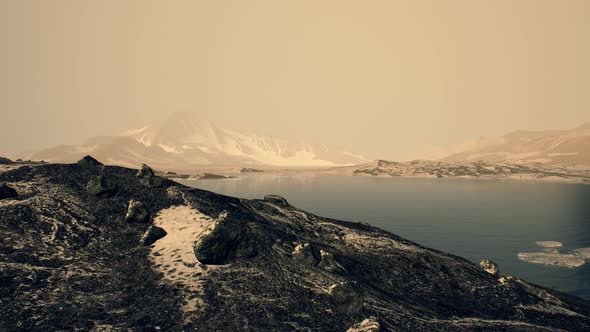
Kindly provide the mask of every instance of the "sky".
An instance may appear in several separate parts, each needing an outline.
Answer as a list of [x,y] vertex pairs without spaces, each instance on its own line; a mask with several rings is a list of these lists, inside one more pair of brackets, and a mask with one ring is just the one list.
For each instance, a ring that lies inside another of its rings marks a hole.
[[566,129],[590,121],[590,1],[498,0],[335,1],[303,0],[197,1],[105,0],[97,1],[61,0],[0,0],[0,156],[61,144],[76,144],[89,137],[114,134],[160,121],[175,112],[194,111],[219,126],[302,141],[340,147],[372,158],[403,159],[441,155],[480,137],[495,137],[517,129]]

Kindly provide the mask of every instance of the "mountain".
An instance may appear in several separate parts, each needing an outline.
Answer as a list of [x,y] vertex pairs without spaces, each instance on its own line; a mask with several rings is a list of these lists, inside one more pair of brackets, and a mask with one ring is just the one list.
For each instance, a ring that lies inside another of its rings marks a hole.
[[10,188],[11,194],[0,198],[0,331],[350,331],[588,331],[590,327],[590,301],[529,283],[515,276],[502,274],[495,263],[488,260],[475,264],[462,258],[428,248],[367,224],[329,219],[298,209],[279,196],[269,195],[262,199],[239,199],[184,186],[169,180],[156,177],[147,166],[139,171],[115,166],[104,166],[88,156],[76,164],[53,164],[26,166],[0,174],[0,184]]
[[176,113],[158,124],[130,130],[118,136],[109,136],[92,138],[79,145],[64,145],[38,151],[21,157],[28,159],[56,162],[72,162],[89,153],[110,165],[133,166],[146,162],[159,169],[184,171],[205,166],[245,166],[252,165],[275,166],[322,166],[351,165],[369,161],[358,155],[342,151],[332,150],[325,146],[295,142],[254,134],[247,134],[219,127],[206,120],[200,119],[196,113]]
[[443,161],[470,161],[509,162],[517,163],[522,162],[533,162],[557,164],[567,164],[590,165],[590,123],[586,123],[578,127],[568,130],[524,131],[517,131],[484,143],[476,148],[451,155],[440,160]]

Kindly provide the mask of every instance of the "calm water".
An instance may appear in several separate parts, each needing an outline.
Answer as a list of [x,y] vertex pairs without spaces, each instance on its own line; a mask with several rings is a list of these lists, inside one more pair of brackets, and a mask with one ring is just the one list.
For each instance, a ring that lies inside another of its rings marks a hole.
[[293,175],[247,174],[237,179],[217,180],[183,181],[188,185],[228,195],[246,198],[261,198],[267,194],[278,194],[285,197],[294,206],[322,216],[351,221],[364,221],[426,246],[459,255],[478,263],[482,258],[489,258],[497,262],[502,272],[524,278],[531,282],[590,298],[590,263],[578,268],[562,268],[531,264],[518,260],[517,253],[540,251],[534,242],[550,240],[564,243],[563,252],[582,247],[590,247],[590,186],[586,185],[477,180],[385,178],[318,175]]

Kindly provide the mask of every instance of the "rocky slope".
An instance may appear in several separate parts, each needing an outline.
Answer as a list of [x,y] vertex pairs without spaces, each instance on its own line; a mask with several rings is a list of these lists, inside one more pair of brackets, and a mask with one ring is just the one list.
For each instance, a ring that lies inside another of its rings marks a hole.
[[14,189],[17,195],[0,199],[0,330],[17,331],[82,330],[249,331],[274,330],[353,331],[512,330],[531,331],[586,330],[590,329],[590,302],[528,283],[515,277],[502,275],[492,261],[483,261],[481,267],[461,258],[426,248],[369,225],[323,218],[295,208],[281,197],[270,195],[260,200],[237,199],[183,186],[155,176],[147,166],[138,170],[102,165],[90,157],[75,164],[26,166],[0,174],[0,183]]
[[525,180],[582,183],[590,183],[590,166],[578,166],[556,165],[537,163],[495,163],[479,161],[475,162],[446,162],[422,160],[418,160],[407,162],[399,162],[380,160],[379,161],[351,167],[333,168],[332,172],[346,173],[359,176],[423,177],[430,178],[468,178]]

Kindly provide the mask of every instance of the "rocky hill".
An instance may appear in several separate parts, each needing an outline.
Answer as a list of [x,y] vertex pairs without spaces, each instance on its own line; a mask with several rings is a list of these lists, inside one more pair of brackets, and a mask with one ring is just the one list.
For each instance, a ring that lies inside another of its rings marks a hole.
[[87,156],[76,164],[23,166],[0,174],[3,187],[0,204],[0,331],[98,330],[229,331],[434,331],[488,330],[493,331],[581,331],[590,329],[590,302],[531,284],[514,276],[502,275],[492,261],[483,261],[480,266],[458,257],[424,247],[369,225],[323,218],[293,207],[282,197],[270,195],[261,200],[245,200],[187,187],[156,176],[148,166],[138,170],[103,165]]

